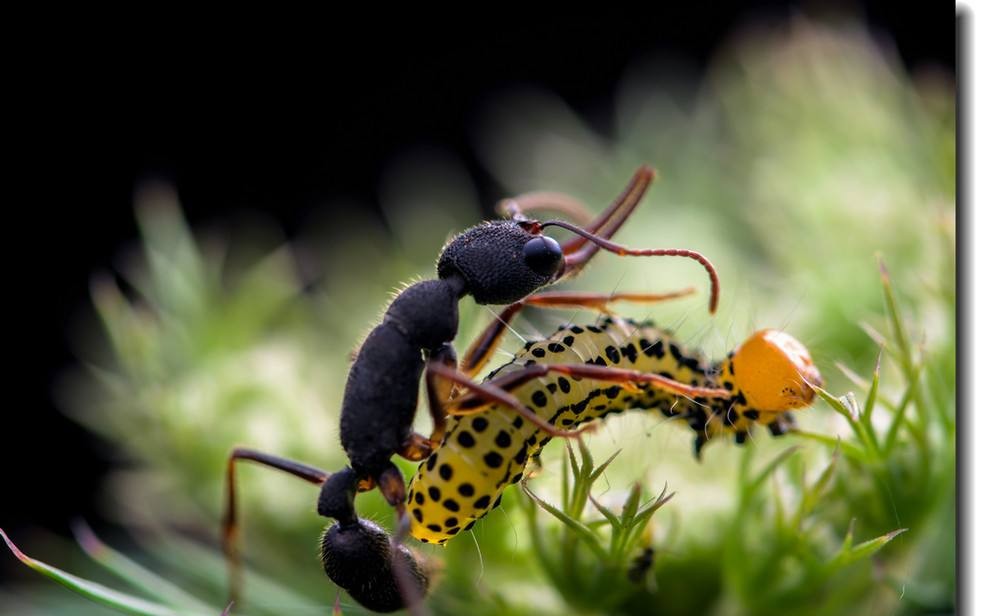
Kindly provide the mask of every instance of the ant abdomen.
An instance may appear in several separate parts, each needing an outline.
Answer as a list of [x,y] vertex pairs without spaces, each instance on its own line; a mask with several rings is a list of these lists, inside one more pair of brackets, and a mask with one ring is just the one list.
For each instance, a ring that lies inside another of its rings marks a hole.
[[369,520],[359,519],[355,522],[346,524],[336,523],[326,530],[321,541],[321,558],[326,573],[333,582],[345,590],[359,603],[370,610],[381,612],[391,612],[406,607],[399,588],[398,576],[394,575],[393,564],[396,559],[400,578],[405,579],[411,595],[420,598],[424,597],[430,583],[424,567],[407,547],[401,545],[397,546],[397,559],[393,558],[391,538],[384,529]]

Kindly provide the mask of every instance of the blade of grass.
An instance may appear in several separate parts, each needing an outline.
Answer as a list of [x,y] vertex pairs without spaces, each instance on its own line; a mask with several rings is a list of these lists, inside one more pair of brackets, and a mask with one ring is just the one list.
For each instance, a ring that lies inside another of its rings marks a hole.
[[850,564],[869,557],[876,553],[897,536],[909,530],[905,528],[901,528],[864,542],[846,549],[839,550],[838,554],[828,563],[829,569],[840,569]]
[[605,551],[600,544],[597,537],[586,525],[546,502],[538,497],[530,490],[528,486],[524,485],[522,487],[525,494],[533,500],[543,509],[559,520],[568,528],[584,541],[587,546],[593,551],[600,560],[605,561],[607,557]]
[[656,511],[668,502],[675,496],[676,492],[667,494],[668,486],[666,482],[662,491],[655,501],[644,507],[631,522],[630,526],[635,527],[646,524]]
[[615,452],[608,458],[597,468],[590,474],[589,478],[589,482],[593,484],[601,475],[620,453],[621,449]]
[[72,524],[72,530],[79,545],[92,559],[112,573],[146,593],[153,598],[173,607],[189,608],[204,612],[210,612],[216,609],[184,591],[173,583],[149,570],[103,543],[83,520],[79,520]]
[[906,409],[912,399],[914,392],[915,384],[911,381],[899,403],[895,407],[891,424],[887,431],[882,453],[884,457],[888,457],[892,452],[895,447],[899,430],[904,420]]
[[866,462],[865,453],[857,446],[852,443],[841,440],[840,438],[803,430],[798,428],[793,428],[789,433],[825,444],[833,448],[840,447],[847,457],[860,462]]
[[621,526],[628,526],[633,519],[637,515],[642,493],[642,487],[640,482],[634,482],[623,506],[623,510],[621,516]]
[[798,446],[793,446],[786,449],[776,456],[750,481],[743,486],[743,495],[746,503],[765,481],[783,462],[800,449]]
[[832,480],[840,453],[840,449],[836,446],[829,463],[816,481],[805,490],[800,505],[796,514],[792,525],[795,529],[799,529],[804,518],[811,513],[820,501],[823,494]]
[[836,397],[822,388],[811,384],[812,389],[834,410],[843,416],[848,422],[858,440],[862,443],[865,452],[869,455],[876,453],[875,444],[868,440],[868,436],[857,420],[858,416],[857,408],[853,409],[840,399]]
[[[589,493],[589,498],[592,503],[603,515],[611,528],[609,553],[615,557],[616,553],[626,529],[625,530],[618,516],[613,512],[599,502]],[[597,527],[591,524],[587,526],[593,530]],[[614,562],[618,562],[614,557]],[[597,528],[602,528],[603,525]]]
[[618,516],[609,509],[600,503],[589,493],[589,499],[600,513],[601,513],[613,528],[613,534],[615,535],[616,531],[622,529],[622,524]]
[[[866,390],[871,388],[871,383],[849,367],[840,361],[834,361],[835,365],[852,384],[861,390]],[[888,408],[892,408],[894,404],[881,390],[878,394],[877,401]],[[880,364],[882,354],[885,349],[880,348]]]
[[779,541],[783,537],[788,534],[787,514],[777,476],[773,474],[772,479],[772,488],[770,491],[773,501],[774,516],[773,514],[774,526],[773,531]]
[[179,614],[190,614],[186,611],[176,611],[168,607],[131,595],[121,592],[71,574],[26,555],[11,541],[4,531],[0,528],[0,536],[17,559],[30,568],[59,583],[76,593],[106,607],[137,616],[179,616]]
[[627,518],[624,511],[622,517],[622,528],[617,541],[613,541],[612,546],[613,562],[622,562],[626,560],[628,552],[638,545],[639,540],[646,528],[647,524],[654,514],[673,497],[674,493],[667,494],[668,487],[666,483],[658,498],[648,500],[640,509],[638,501],[635,507],[638,511],[631,518]]
[[573,476],[577,478],[581,473],[581,468],[577,461],[576,456],[575,458],[574,450],[569,441],[566,440],[565,442],[569,463],[571,467],[571,471]]
[[840,551],[843,552],[849,550],[854,540],[854,533],[856,522],[856,518],[853,517],[849,523],[849,527],[843,540],[842,545]]
[[[880,347],[885,348],[887,347],[888,341],[875,327],[864,321],[860,321],[858,324],[861,329]],[[891,352],[895,354],[895,350]]]
[[[179,569],[190,578],[222,595],[228,592],[227,564],[221,553],[179,536],[147,527],[147,531],[155,533],[153,538],[145,532],[134,536],[147,552],[168,567]],[[251,613],[281,614],[286,613],[316,612],[323,608],[317,601],[293,591],[290,587],[247,567],[244,587],[248,589]]]
[[902,366],[910,382],[914,387],[913,399],[922,424],[926,427],[928,420],[928,415],[919,386],[919,374],[915,369],[909,338],[903,325],[895,295],[893,291],[888,269],[880,255],[878,261],[883,292],[896,343],[900,353]]
[[[544,537],[537,524],[537,505],[534,499],[525,500],[521,499],[528,518],[531,540],[535,555],[554,586],[560,588],[565,584],[565,577],[555,558],[556,552],[545,546]],[[526,484],[525,478],[522,485]]]
[[590,477],[594,468],[594,459],[583,437],[579,436],[577,440],[582,460],[581,474],[586,480]]
[[872,422],[872,417],[879,390],[881,361],[882,357],[883,349],[880,349],[876,362],[871,383],[868,392],[862,414],[862,422],[864,427],[869,434],[870,439],[874,443],[878,442]]
[[884,298],[886,302],[888,314],[893,332],[894,338],[901,355],[901,361],[906,372],[911,373],[913,368],[911,351],[909,339],[903,326],[898,307],[892,288],[888,270],[881,256],[877,256],[878,265],[880,272],[880,279],[883,289]]
[[574,471],[568,468],[570,464],[568,456],[561,456],[561,462],[562,466],[561,473],[561,502],[564,507],[569,507],[571,500],[571,481],[569,477],[569,472],[574,476]]

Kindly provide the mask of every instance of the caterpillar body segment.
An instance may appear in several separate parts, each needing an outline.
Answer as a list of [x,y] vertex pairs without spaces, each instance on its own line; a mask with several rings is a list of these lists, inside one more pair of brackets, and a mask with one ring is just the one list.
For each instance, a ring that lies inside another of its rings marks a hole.
[[[569,430],[582,424],[631,409],[654,411],[683,422],[695,433],[695,455],[709,439],[729,435],[742,444],[755,424],[766,425],[774,436],[784,434],[793,423],[790,411],[809,405],[821,380],[807,350],[793,336],[774,330],[760,330],[722,361],[711,362],[679,345],[670,333],[651,324],[607,317],[596,325],[563,327],[546,340],[529,342],[511,361],[489,374],[487,382],[507,382],[511,375],[537,364],[594,365],[659,375],[677,383],[729,392],[726,397],[686,397],[649,382],[618,383],[551,372],[521,384],[510,392],[547,423]],[[551,440],[550,436],[512,410],[493,403],[473,414],[450,417],[442,443],[419,467],[409,486],[407,508],[411,515],[410,534],[422,542],[443,544],[497,506],[506,487],[521,480],[527,461]]]

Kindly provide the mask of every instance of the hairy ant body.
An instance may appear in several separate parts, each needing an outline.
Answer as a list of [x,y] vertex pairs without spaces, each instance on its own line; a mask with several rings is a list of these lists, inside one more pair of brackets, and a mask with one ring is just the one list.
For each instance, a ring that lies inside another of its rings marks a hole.
[[[538,209],[559,209],[587,219],[577,202],[543,193],[507,201],[503,208],[511,218],[477,225],[453,238],[442,251],[437,264],[438,278],[410,285],[391,302],[380,323],[367,335],[350,369],[342,403],[340,438],[351,465],[332,475],[314,467],[248,449],[236,448],[228,460],[223,542],[233,570],[233,595],[238,585],[237,526],[234,479],[235,461],[250,460],[294,475],[321,486],[317,513],[337,521],[322,535],[321,557],[327,575],[361,604],[375,611],[390,611],[416,603],[427,592],[428,576],[422,565],[401,542],[409,530],[405,479],[390,459],[396,454],[413,461],[425,460],[442,441],[446,430],[446,404],[456,392],[508,409],[550,436],[570,437],[580,433],[555,427],[521,402],[507,388],[473,381],[476,372],[488,361],[504,330],[495,321],[471,347],[460,365],[451,343],[458,331],[458,302],[469,294],[478,304],[494,304],[603,307],[613,297],[586,293],[533,295],[536,290],[578,273],[600,249],[628,256],[682,256],[701,262],[711,278],[710,312],[715,312],[718,295],[718,279],[712,264],[698,252],[679,249],[629,249],[609,241],[637,206],[655,174],[651,168],[641,166],[621,195],[599,216],[582,227],[560,220],[541,222],[527,218],[526,213]],[[355,494],[377,487],[397,513],[397,530],[391,538],[382,528],[357,516],[354,506]],[[421,377],[425,380],[433,428],[429,437],[415,433],[412,429]],[[577,235],[562,244],[542,233],[544,227],[559,226]],[[662,296],[638,295],[628,299],[651,301]]]

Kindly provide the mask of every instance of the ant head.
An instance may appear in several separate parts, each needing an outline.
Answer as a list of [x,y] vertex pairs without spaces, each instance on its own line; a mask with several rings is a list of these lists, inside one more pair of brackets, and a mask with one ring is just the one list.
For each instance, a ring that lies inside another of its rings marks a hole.
[[[521,300],[541,287],[580,272],[600,249],[622,256],[671,256],[686,257],[700,262],[707,272],[711,282],[710,312],[715,313],[719,291],[718,277],[712,264],[706,257],[692,250],[676,249],[631,249],[609,241],[614,233],[622,226],[638,204],[656,173],[653,169],[643,165],[637,171],[626,188],[606,210],[593,220],[580,205],[567,197],[547,194],[521,196],[508,201],[504,213],[513,216],[511,220],[489,222],[472,228],[453,238],[445,247],[438,261],[438,274],[461,296],[469,294],[480,304],[510,304]],[[557,208],[563,209],[587,220],[585,227],[561,220],[538,221],[526,218],[525,213],[537,209]],[[551,226],[565,229],[578,236],[561,244],[542,234],[542,230]]]
[[804,345],[787,333],[766,328],[755,333],[737,349],[731,359],[737,387],[744,395],[749,406],[762,411],[786,411],[811,405],[815,395],[812,386],[820,386],[823,380]]
[[534,221],[520,220],[491,221],[473,227],[453,238],[444,248],[437,264],[439,278],[445,279],[457,276],[464,281],[463,294],[471,295],[478,304],[510,304],[518,301],[540,288],[557,280],[564,271],[565,261],[561,246],[553,239],[541,234],[540,224]]

